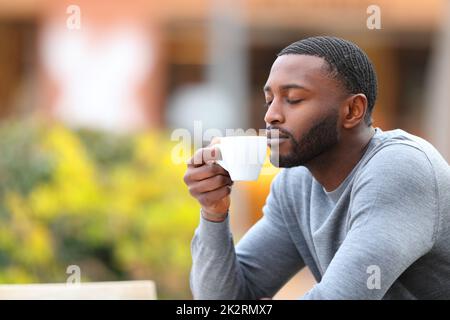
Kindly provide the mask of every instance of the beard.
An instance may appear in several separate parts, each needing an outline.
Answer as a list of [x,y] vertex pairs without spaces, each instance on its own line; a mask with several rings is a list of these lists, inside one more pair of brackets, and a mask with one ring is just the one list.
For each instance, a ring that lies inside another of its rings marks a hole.
[[274,127],[273,128],[269,127],[268,130],[273,129],[278,129],[283,136],[286,136],[291,144],[291,149],[289,153],[285,155],[280,154],[271,150],[271,163],[278,167],[287,168],[304,165],[336,145],[339,139],[337,130],[338,112],[333,112],[315,123],[311,129],[298,140],[288,131]]

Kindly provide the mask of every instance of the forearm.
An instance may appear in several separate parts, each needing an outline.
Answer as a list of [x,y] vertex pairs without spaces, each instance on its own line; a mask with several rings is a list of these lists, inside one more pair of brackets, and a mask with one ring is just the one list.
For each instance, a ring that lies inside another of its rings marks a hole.
[[194,299],[254,299],[247,289],[247,285],[236,255],[232,237],[229,227],[229,222],[228,218],[222,222],[214,222],[208,221],[202,217],[191,244],[191,248],[193,261],[190,283]]
[[304,267],[304,263],[283,224],[272,216],[270,210],[266,208],[264,217],[257,222],[244,236],[235,247],[230,233],[228,219],[221,223],[210,222],[203,219],[196,231],[192,244],[193,265],[191,275],[191,287],[195,299],[257,299],[271,297],[297,272]]

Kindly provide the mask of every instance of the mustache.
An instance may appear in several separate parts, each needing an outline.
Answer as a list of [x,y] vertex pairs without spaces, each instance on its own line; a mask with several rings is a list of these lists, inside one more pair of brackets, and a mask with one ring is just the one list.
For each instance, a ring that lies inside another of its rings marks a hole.
[[266,134],[269,139],[273,136],[281,138],[287,138],[294,139],[293,135],[287,130],[273,126],[269,126],[267,127],[266,128]]

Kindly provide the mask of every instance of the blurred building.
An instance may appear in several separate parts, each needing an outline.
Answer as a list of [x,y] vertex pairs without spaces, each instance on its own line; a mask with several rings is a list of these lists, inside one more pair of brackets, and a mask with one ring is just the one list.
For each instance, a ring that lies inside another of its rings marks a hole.
[[[192,86],[207,84],[225,92],[223,99],[236,100],[240,104],[238,112],[229,112],[241,126],[261,127],[263,114],[261,89],[276,53],[291,42],[310,35],[327,34],[342,36],[356,42],[367,51],[374,62],[379,75],[380,93],[375,116],[378,125],[385,128],[400,127],[424,135],[420,119],[424,112],[425,75],[434,41],[445,14],[445,0],[419,1],[376,1],[381,10],[382,30],[369,30],[365,25],[369,15],[366,11],[372,1],[349,0],[320,1],[306,0],[246,0],[239,1],[173,0],[163,3],[152,1],[116,1],[112,4],[106,1],[76,1],[81,10],[81,30],[67,30],[66,21],[70,15],[65,11],[72,1],[22,0],[13,2],[2,1],[0,5],[1,59],[1,115],[13,112],[17,104],[32,93],[24,87],[30,78],[43,80],[48,95],[61,93],[61,83],[48,84],[41,76],[50,77],[53,82],[65,82],[53,74],[59,60],[81,74],[85,68],[93,73],[83,75],[87,79],[98,78],[98,82],[108,80],[109,75],[100,71],[102,63],[107,67],[109,62],[117,68],[110,73],[129,81],[128,86],[142,87],[136,95],[150,95],[135,103],[145,110],[145,122],[151,126],[163,126],[172,120],[167,118],[173,93],[181,95]],[[136,76],[136,84],[127,77],[123,60],[136,67],[148,71]],[[56,102],[47,96],[41,100],[32,102],[24,109],[44,107]],[[45,48],[52,45],[52,56],[45,56]],[[91,57],[84,41],[91,41]],[[79,63],[84,59],[92,59],[92,65]],[[117,35],[117,46],[112,39],[115,31]],[[103,59],[95,61],[95,54]],[[197,88],[197,94],[201,96],[202,90]],[[83,93],[78,92],[78,98],[83,98]],[[109,44],[104,43],[106,38],[111,40]],[[129,30],[119,29],[126,25]],[[78,77],[67,81],[77,81]],[[217,98],[221,93],[213,94]]]

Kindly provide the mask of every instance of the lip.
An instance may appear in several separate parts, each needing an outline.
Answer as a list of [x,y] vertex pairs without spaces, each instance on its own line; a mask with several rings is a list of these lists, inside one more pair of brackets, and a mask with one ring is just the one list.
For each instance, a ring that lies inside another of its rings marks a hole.
[[272,131],[267,131],[267,139],[287,139],[290,137],[288,136],[283,134],[282,135],[280,131],[276,132],[276,129],[274,133],[270,132]]
[[288,140],[288,138],[282,137],[278,138],[268,138],[267,140],[267,144],[268,146],[275,145],[279,145]]

